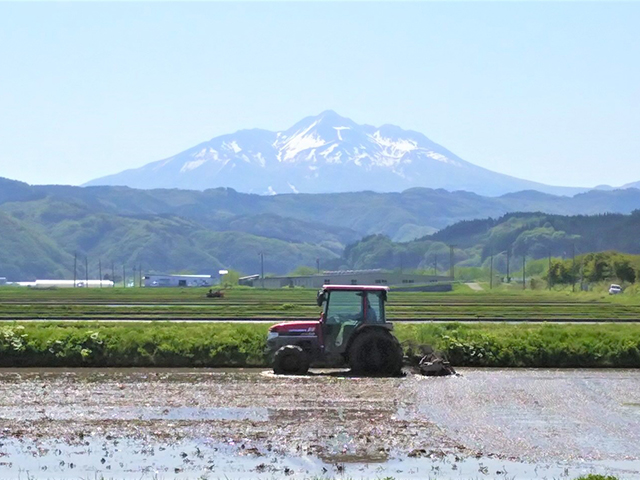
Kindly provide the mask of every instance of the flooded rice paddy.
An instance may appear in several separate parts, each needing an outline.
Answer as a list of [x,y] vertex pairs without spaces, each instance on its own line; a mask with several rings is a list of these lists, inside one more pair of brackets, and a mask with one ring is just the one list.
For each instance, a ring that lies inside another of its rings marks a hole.
[[621,478],[640,479],[640,370],[519,370],[461,369],[462,376],[434,378],[411,375],[394,379],[352,378],[339,372],[320,372],[304,377],[280,377],[261,370],[0,370],[0,479],[83,479],[352,478],[573,478],[586,473],[613,474]]

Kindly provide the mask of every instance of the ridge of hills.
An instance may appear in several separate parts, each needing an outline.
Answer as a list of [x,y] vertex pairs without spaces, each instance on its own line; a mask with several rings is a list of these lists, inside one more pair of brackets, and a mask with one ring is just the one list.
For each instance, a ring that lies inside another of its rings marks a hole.
[[[447,243],[443,236],[469,221],[492,222],[507,214],[523,216],[572,215],[629,214],[640,207],[640,189],[590,191],[570,198],[529,191],[507,194],[500,197],[485,197],[471,193],[417,188],[398,193],[363,192],[327,194],[292,194],[269,196],[246,194],[223,188],[198,191],[171,189],[139,190],[126,187],[79,187],[52,185],[31,186],[21,182],[0,178],[0,223],[4,233],[0,237],[0,274],[12,281],[72,275],[74,253],[90,258],[92,275],[97,277],[97,263],[136,266],[154,272],[215,273],[221,267],[235,269],[250,274],[259,271],[258,253],[264,252],[266,272],[283,275],[301,265],[314,265],[318,258],[324,268],[396,268],[394,261],[382,261],[379,255],[370,255],[365,263],[352,255],[370,235],[385,239],[392,249],[427,242]],[[487,258],[477,254],[477,246],[485,241],[464,230],[473,243],[464,249],[476,249],[460,262],[481,263]],[[605,249],[621,242],[590,243],[594,248]],[[425,249],[412,268],[424,268]],[[628,243],[618,245],[627,250],[634,250],[634,232]]]
[[441,272],[449,269],[449,245],[455,245],[455,267],[488,267],[489,260],[492,255],[494,271],[505,273],[511,256],[511,272],[520,269],[523,255],[527,260],[551,257],[571,258],[575,255],[612,250],[627,254],[640,254],[640,209],[629,214],[572,215],[556,215],[538,212],[514,212],[499,217],[462,221],[447,227],[431,235],[408,242],[393,242],[389,237],[382,235],[372,235],[346,247],[342,261],[350,268],[373,268],[396,269],[403,265],[422,270],[432,270],[437,263]]

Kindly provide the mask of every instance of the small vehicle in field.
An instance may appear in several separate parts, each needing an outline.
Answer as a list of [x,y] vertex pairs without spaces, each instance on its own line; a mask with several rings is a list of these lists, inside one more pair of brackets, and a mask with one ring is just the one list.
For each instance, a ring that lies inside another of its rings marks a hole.
[[215,290],[209,289],[208,293],[206,295],[207,298],[224,298],[224,291],[219,289],[220,290]]
[[357,374],[395,376],[401,374],[403,363],[403,354],[401,346],[396,337],[392,335],[393,324],[385,320],[385,305],[389,288],[384,286],[326,285],[318,292],[317,303],[323,310],[319,321],[288,322],[275,325],[270,328],[267,340],[267,352],[272,360],[274,373],[278,374],[301,375],[306,373],[311,365],[326,367],[350,367],[352,372]]
[[611,284],[609,290],[609,294],[612,295],[622,293],[622,287],[619,285],[615,284]]

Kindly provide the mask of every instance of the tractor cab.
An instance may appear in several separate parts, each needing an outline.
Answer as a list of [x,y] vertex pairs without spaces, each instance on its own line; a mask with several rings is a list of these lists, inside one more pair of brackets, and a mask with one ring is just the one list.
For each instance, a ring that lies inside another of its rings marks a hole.
[[321,342],[327,355],[343,354],[347,349],[354,333],[368,326],[385,326],[391,330],[391,324],[386,323],[385,314],[385,302],[387,298],[388,287],[366,286],[325,285],[317,294],[317,304],[323,308],[320,324],[322,338]]

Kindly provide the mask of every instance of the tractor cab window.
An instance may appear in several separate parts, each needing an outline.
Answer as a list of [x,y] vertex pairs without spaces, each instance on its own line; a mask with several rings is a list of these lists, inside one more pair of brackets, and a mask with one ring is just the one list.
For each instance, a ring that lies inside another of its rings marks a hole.
[[363,301],[362,292],[346,291],[331,291],[329,299],[326,308],[325,316],[327,324],[340,324],[361,321],[363,317]]
[[325,321],[323,329],[325,338],[325,349],[327,353],[339,353],[343,352],[347,345],[350,337],[355,329],[364,319],[363,304],[364,306],[364,292],[350,291],[331,291],[325,309]]
[[384,323],[384,302],[382,296],[382,292],[371,292],[371,291],[367,293],[367,300],[366,304],[367,310],[367,323]]

